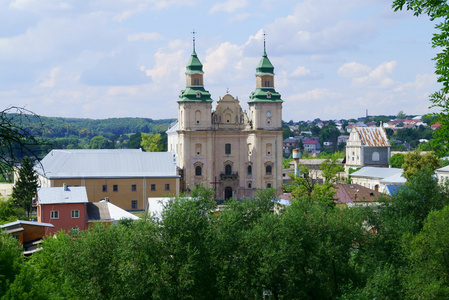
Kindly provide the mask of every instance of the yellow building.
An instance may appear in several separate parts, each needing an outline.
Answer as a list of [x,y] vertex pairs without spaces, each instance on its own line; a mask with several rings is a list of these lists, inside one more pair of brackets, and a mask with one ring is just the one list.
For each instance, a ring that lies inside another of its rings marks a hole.
[[101,150],[84,150],[52,150],[41,162],[36,168],[39,178],[41,187],[62,187],[64,184],[68,186],[85,186],[89,202],[97,202],[103,199],[107,199],[112,203],[125,210],[143,210],[147,208],[148,198],[153,197],[174,196],[179,195],[180,185],[180,180],[174,160],[173,154],[165,152],[143,152],[139,149]]
[[261,60],[256,69],[256,86],[248,101],[248,114],[242,110],[239,99],[227,94],[218,99],[214,112],[212,106],[213,101],[209,92],[204,89],[203,66],[197,56],[194,45],[192,54],[186,68],[186,88],[182,90],[178,100],[178,122],[167,131],[168,139],[168,150],[176,155],[178,166],[183,173],[182,189],[187,191],[200,184],[216,190],[218,199],[227,199],[233,197],[239,199],[253,196],[258,189],[273,188],[282,189],[282,102],[280,94],[276,92],[274,84],[274,68],[267,56],[265,49]]

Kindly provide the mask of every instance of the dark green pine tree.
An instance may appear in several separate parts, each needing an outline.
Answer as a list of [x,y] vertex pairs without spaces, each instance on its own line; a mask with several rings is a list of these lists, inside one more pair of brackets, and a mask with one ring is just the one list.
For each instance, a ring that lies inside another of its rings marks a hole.
[[37,191],[38,185],[38,177],[33,168],[34,166],[32,161],[29,157],[25,157],[22,162],[21,166],[18,172],[18,179],[15,184],[13,188],[12,198],[16,206],[23,208],[27,213],[28,217],[30,216],[32,209],[32,200],[35,196]]

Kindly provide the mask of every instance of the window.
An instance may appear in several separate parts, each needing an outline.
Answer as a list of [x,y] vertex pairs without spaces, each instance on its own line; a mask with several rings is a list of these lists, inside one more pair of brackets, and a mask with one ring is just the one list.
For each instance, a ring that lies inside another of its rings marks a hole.
[[272,175],[272,166],[271,165],[267,165],[266,168],[266,175]]
[[225,144],[225,154],[229,154],[227,155],[231,154],[231,144]]
[[379,152],[373,152],[372,155],[372,160],[375,161],[379,161],[380,159]]
[[113,191],[116,192],[118,191],[118,185],[113,185]]
[[170,184],[165,184],[165,191],[169,191],[170,189]]
[[51,211],[50,214],[50,218],[53,219],[59,219],[59,211]]
[[196,166],[195,171],[195,176],[202,176],[202,170],[201,166]]
[[137,187],[136,184],[132,184],[131,186],[131,190],[133,191],[137,191]]
[[248,182],[248,187],[249,189],[252,188],[252,183],[250,182]]
[[199,85],[200,83],[199,84],[199,79],[194,79],[194,85]]
[[72,210],[71,213],[71,218],[79,218],[79,210]]
[[268,92],[267,94],[267,98],[270,99],[271,97],[271,92]]
[[156,184],[151,184],[150,187],[151,192],[152,191],[156,191]]
[[267,79],[264,83],[265,85],[263,86],[267,87],[270,87],[270,81],[267,81]]
[[232,173],[232,166],[228,164],[228,165],[225,166],[225,174],[227,175],[231,175]]
[[131,208],[133,209],[137,209],[138,207],[138,201],[136,200],[131,200]]
[[247,175],[252,175],[252,166],[250,165],[248,165],[247,170]]
[[107,185],[103,185],[102,187],[102,191],[105,192],[107,192]]
[[201,92],[199,91],[197,91],[196,96],[196,98],[201,98]]
[[269,188],[273,187],[272,186],[272,184],[271,183],[267,183],[266,187]]

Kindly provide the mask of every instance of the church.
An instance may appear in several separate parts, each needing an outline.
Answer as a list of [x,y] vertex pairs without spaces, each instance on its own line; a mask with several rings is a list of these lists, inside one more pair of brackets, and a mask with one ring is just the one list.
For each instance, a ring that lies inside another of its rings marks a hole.
[[282,157],[282,100],[280,94],[275,90],[274,79],[274,68],[267,55],[264,40],[264,51],[261,59],[256,69],[256,76],[255,89],[251,94],[248,101],[248,114],[241,108],[239,99],[227,94],[219,98],[213,111],[213,101],[209,92],[205,89],[204,80],[203,66],[195,51],[195,40],[193,40],[193,51],[186,67],[186,88],[180,92],[178,102],[178,121],[167,130],[168,142],[168,151],[172,152],[176,158],[178,166],[182,175],[181,191],[188,191],[198,184],[216,190],[216,199],[228,199],[232,197],[238,199],[249,198],[253,196],[257,190],[269,188],[281,189],[283,164]]

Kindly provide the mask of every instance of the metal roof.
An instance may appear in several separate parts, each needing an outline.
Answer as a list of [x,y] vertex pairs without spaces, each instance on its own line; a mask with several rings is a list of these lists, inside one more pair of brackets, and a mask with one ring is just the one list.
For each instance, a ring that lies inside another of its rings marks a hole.
[[175,161],[171,152],[143,152],[139,149],[113,149],[109,150],[105,149],[98,150],[92,149],[78,149],[74,150],[53,150],[41,161],[41,165],[36,165],[36,172],[49,179],[74,178],[121,178],[164,177],[177,177]]
[[390,144],[386,133],[384,129],[380,127],[354,127],[353,130],[355,130],[359,135],[363,145],[371,147],[385,147],[390,146]]
[[444,167],[434,170],[437,172],[449,172],[449,165]]
[[350,175],[352,177],[364,177],[375,178],[384,179],[397,175],[402,175],[403,169],[397,168],[393,168],[371,167],[363,167],[363,168],[355,172]]
[[87,203],[88,199],[86,189],[83,185],[82,187],[44,187],[38,189],[38,204],[56,204],[79,203]]
[[12,222],[2,225],[0,225],[0,229],[4,229],[7,228],[24,224],[29,225],[38,226],[49,227],[53,227],[55,226],[49,223],[46,223],[30,221],[21,220],[17,220],[17,221]]
[[89,221],[101,220],[103,221],[112,220],[110,221],[125,219],[139,220],[140,218],[128,212],[109,202],[103,201],[98,202],[89,202],[87,205],[87,212]]

